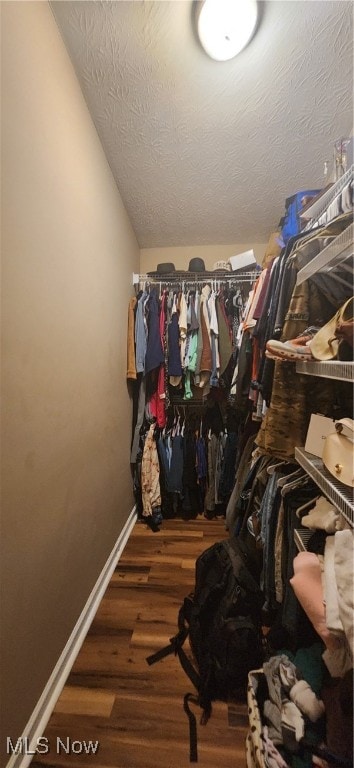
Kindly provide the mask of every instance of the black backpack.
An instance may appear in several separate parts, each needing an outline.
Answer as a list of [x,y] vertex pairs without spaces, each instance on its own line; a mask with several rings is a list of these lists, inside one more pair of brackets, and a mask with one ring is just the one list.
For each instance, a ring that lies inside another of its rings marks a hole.
[[[246,699],[247,677],[250,670],[260,667],[263,661],[261,623],[261,592],[258,584],[248,567],[257,567],[245,543],[240,539],[233,538],[213,544],[197,558],[195,586],[194,592],[185,598],[178,617],[179,632],[171,639],[169,645],[147,658],[149,666],[171,653],[178,655],[183,668],[198,692],[198,696],[188,693],[184,698],[184,708],[190,722],[190,762],[197,762],[197,746],[196,719],[189,706],[190,701],[196,702],[203,709],[201,723],[205,724],[210,717],[212,701],[218,699],[226,701]],[[195,664],[191,662],[182,647],[188,635]]]

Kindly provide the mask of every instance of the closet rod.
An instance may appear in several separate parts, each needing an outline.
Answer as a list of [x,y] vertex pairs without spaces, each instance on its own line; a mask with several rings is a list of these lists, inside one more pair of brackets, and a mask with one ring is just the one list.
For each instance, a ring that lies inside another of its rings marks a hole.
[[252,271],[235,274],[231,274],[227,272],[223,273],[218,272],[190,273],[177,272],[169,275],[160,275],[156,273],[152,275],[133,273],[133,285],[144,283],[168,286],[179,285],[183,283],[185,285],[193,285],[197,284],[201,285],[212,282],[225,283],[234,285],[245,282],[252,282],[260,275],[261,268]]

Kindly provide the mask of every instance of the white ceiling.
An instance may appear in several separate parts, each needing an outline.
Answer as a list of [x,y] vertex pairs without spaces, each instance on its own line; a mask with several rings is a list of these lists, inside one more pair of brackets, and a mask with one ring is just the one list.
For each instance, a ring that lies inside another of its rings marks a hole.
[[322,185],[324,160],[332,158],[333,140],[351,133],[353,120],[352,81],[352,2],[272,0],[260,3],[262,16],[257,34],[246,49],[230,62],[212,62],[198,45],[192,24],[194,3],[187,0],[92,2],[66,2],[50,2],[110,165],[141,247],[257,242],[265,242],[282,214],[285,197],[297,190]]

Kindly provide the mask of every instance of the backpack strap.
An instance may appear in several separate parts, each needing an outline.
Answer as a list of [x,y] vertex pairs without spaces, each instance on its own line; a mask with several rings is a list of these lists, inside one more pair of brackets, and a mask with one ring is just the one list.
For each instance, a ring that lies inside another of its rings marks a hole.
[[187,656],[184,650],[181,646],[178,646],[176,652],[179,658],[181,665],[183,669],[198,692],[199,692],[200,688],[200,677],[198,673],[190,660]]
[[170,638],[170,643],[166,646],[155,653],[147,657],[146,660],[149,666],[150,666],[171,654],[177,655],[179,650],[183,651],[182,650],[182,646],[188,634],[188,629],[189,628],[185,627],[178,632],[174,637]]
[[188,693],[184,697],[184,710],[188,717],[189,721],[190,752],[190,762],[198,762],[197,739],[197,731],[196,718],[194,714],[191,710],[189,706],[189,702],[192,701],[198,705],[198,698],[192,694]]
[[[197,727],[195,714],[190,710],[189,702],[192,702],[200,706],[199,697],[187,692],[184,697],[184,710],[189,720],[190,755],[190,762],[198,762],[197,739]],[[203,710],[200,722],[201,725],[205,725],[210,717],[211,709],[211,704],[210,707]]]
[[198,673],[183,649],[183,645],[189,633],[189,627],[190,599],[186,598],[179,612],[178,619],[178,624],[179,630],[177,634],[171,638],[169,644],[155,653],[146,658],[147,663],[150,666],[171,654],[178,655],[182,667],[196,689],[199,693],[200,683],[200,677]]
[[171,638],[169,644],[155,653],[146,658],[147,663],[150,666],[171,654],[178,655],[181,665],[183,669],[198,692],[200,688],[200,677],[197,671],[183,649],[183,645],[189,633],[189,628],[188,615],[186,619],[186,607],[188,612],[188,605],[183,605],[179,611],[178,622],[179,631],[175,636]]
[[[150,666],[165,657],[173,653],[178,656],[182,667],[185,672],[198,692],[198,696],[189,693],[184,696],[184,710],[188,717],[189,721],[190,755],[190,762],[198,762],[197,741],[197,727],[195,715],[191,710],[189,704],[190,700],[199,705],[199,693],[201,681],[198,673],[182,647],[189,633],[188,620],[186,621],[184,606],[179,611],[178,621],[179,631],[170,641],[169,645],[163,648],[145,659]],[[210,705],[203,713],[201,723],[206,722],[210,713]]]

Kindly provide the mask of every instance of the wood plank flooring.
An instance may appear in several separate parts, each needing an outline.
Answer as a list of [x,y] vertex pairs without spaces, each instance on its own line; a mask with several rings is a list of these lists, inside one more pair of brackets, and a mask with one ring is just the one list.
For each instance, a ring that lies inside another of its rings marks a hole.
[[[48,753],[35,756],[32,767],[65,768],[190,768],[188,720],[183,710],[183,694],[194,690],[176,658],[171,655],[150,668],[146,662],[146,656],[163,646],[175,632],[178,610],[184,597],[193,588],[195,559],[208,546],[226,536],[223,520],[210,521],[200,518],[187,522],[180,520],[165,521],[159,533],[153,533],[143,524],[137,523],[112,578],[87,636],[45,732],[50,749]],[[198,751],[200,768],[238,768],[245,765],[245,737],[247,725],[247,709],[245,705],[228,705],[218,702],[213,705],[213,714],[206,727],[198,725]],[[99,747],[95,754],[80,753],[77,745],[67,754],[64,748],[74,741],[99,742]]]

